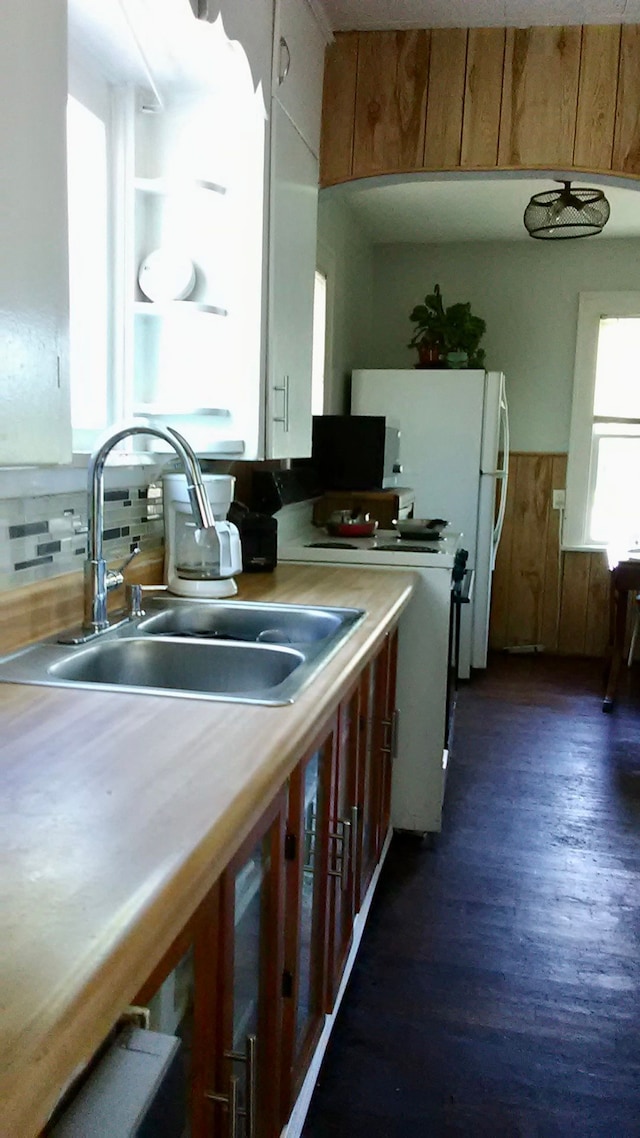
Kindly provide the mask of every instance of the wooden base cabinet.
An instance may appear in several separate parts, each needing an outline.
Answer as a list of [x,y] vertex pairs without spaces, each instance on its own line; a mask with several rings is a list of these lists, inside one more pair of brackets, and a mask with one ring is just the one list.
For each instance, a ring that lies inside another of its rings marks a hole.
[[384,842],[390,826],[392,769],[396,751],[398,719],[398,711],[396,707],[396,694],[398,647],[398,633],[396,629],[385,641],[385,646],[378,659],[376,695],[377,721],[377,751],[379,758],[379,787],[377,842],[377,860],[379,860]]
[[285,994],[283,1006],[282,1122],[286,1122],[301,1090],[328,1018],[333,1013],[354,942],[354,926],[380,858],[389,828],[397,647],[397,632],[387,635],[379,652],[344,699],[318,745],[303,760],[290,779],[286,841]]
[[290,780],[286,846],[285,987],[283,1026],[282,1123],[288,1120],[328,1018],[333,1013],[353,946],[355,922],[380,859],[389,830],[391,775],[394,741],[397,632],[387,635],[381,648],[342,703],[318,746],[299,766]]
[[327,977],[327,1013],[332,1010],[350,947],[355,911],[355,899],[354,884],[356,872],[358,819],[357,784],[359,688],[357,688],[341,704],[338,714],[338,740],[332,774],[328,840],[329,844],[328,891],[328,930],[326,959]]
[[336,759],[337,722],[334,718],[324,739],[298,767],[290,779],[287,833],[285,841],[286,889],[285,968],[283,979],[283,1046],[282,1113],[283,1122],[288,1117],[291,1103],[295,1101],[324,1025],[326,1002],[326,955],[328,928],[330,798],[333,771]]
[[196,941],[195,964],[196,1017],[194,1023],[196,1038],[204,1053],[194,1089],[194,1122],[191,1138],[201,1134],[213,1138],[269,1138],[279,1131],[280,1101],[281,1007],[283,963],[283,918],[284,914],[283,869],[286,805],[286,794],[283,790],[221,877],[215,904]]
[[358,789],[360,828],[356,883],[357,909],[361,906],[380,858],[390,823],[391,777],[395,742],[397,713],[395,707],[397,660],[397,631],[386,638],[382,648],[363,674],[360,684],[360,729],[358,775]]
[[[380,859],[389,828],[396,638],[392,633],[384,643],[249,835],[190,921],[136,997],[134,1004],[150,1008],[152,1028],[181,1037],[188,1102],[173,1105],[180,1116],[179,1132],[194,1138],[278,1138],[297,1101],[310,1068],[323,1052],[345,974],[354,957],[354,929],[361,935],[364,916],[358,917]],[[170,1004],[179,989],[179,1014]]]

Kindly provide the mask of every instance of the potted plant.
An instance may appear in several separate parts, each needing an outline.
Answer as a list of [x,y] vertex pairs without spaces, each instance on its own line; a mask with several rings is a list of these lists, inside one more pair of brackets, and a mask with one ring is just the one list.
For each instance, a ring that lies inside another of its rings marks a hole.
[[426,296],[424,303],[416,306],[410,314],[410,320],[417,325],[408,347],[417,347],[419,355],[418,367],[433,367],[480,368],[484,367],[485,351],[479,348],[480,341],[486,330],[486,322],[471,313],[471,306],[469,302],[455,304],[445,308],[442,298],[440,286],[436,283],[433,293]]

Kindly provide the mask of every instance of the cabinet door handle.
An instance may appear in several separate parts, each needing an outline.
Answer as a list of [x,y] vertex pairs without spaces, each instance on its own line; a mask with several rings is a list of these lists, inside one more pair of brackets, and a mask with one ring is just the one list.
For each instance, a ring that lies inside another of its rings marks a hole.
[[339,819],[336,830],[329,833],[329,837],[335,841],[339,848],[339,853],[340,869],[328,869],[329,876],[336,877],[340,879],[342,889],[346,890],[348,886],[351,847],[352,841],[352,825],[350,821],[343,819]]
[[282,423],[285,432],[289,433],[289,414],[290,392],[290,376],[287,374],[283,376],[283,383],[279,385],[274,385],[273,391],[283,393],[283,412],[282,416],[274,416],[272,421]]
[[398,708],[395,708],[392,715],[391,736],[391,760],[393,761],[397,758],[398,750],[398,743],[399,725],[400,713]]
[[[385,734],[384,744],[380,748],[383,753],[389,755],[392,761],[397,757],[397,747],[399,716],[399,709],[394,709],[391,719],[384,718],[381,721]],[[387,732],[390,728],[390,737],[387,736]]]
[[256,1138],[257,1132],[257,1115],[256,1105],[257,1095],[256,1035],[248,1035],[246,1044],[247,1064],[248,1069],[247,1078],[246,1107],[246,1138]]
[[383,741],[380,750],[383,754],[392,755],[392,744],[388,733],[392,727],[393,722],[392,719],[386,718],[382,718],[380,722],[383,729]]
[[282,35],[279,41],[279,58],[278,83],[279,87],[287,77],[290,69],[291,61],[291,53],[287,41]]
[[238,1094],[239,1078],[231,1075],[229,1083],[229,1094],[224,1094],[213,1092],[206,1092],[206,1097],[212,1101],[221,1103],[227,1106],[229,1118],[229,1138],[238,1138],[238,1119],[239,1115],[238,1106]]
[[358,805],[351,806],[351,859],[354,870],[357,865],[358,850],[357,846],[359,833],[359,809]]
[[[237,1116],[246,1118],[245,1138],[256,1138],[257,1131],[256,1127],[257,1075],[256,1055],[257,1039],[255,1033],[246,1036],[245,1052],[230,1050],[224,1052],[225,1058],[238,1062],[246,1063],[246,1077],[245,1108],[238,1108],[237,1103],[235,1108]],[[235,1138],[235,1131],[230,1137]]]

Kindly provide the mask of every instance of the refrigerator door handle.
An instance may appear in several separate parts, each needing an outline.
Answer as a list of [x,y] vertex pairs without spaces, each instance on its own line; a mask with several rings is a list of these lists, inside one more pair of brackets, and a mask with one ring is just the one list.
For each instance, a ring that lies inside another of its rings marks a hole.
[[509,425],[506,399],[503,394],[500,404],[500,422],[502,433],[503,461],[502,469],[495,473],[500,482],[500,497],[498,511],[493,533],[491,561],[491,569],[495,569],[496,556],[502,533],[506,510],[508,482],[509,447]]
[[506,400],[506,396],[503,390],[500,402],[500,426],[502,437],[502,451],[503,457],[502,472],[506,478],[508,474],[510,443],[508,408]]

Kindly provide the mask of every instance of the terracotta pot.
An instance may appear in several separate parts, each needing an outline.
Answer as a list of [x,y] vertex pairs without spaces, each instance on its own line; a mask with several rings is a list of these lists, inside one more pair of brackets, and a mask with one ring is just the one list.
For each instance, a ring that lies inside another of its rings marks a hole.
[[437,368],[442,366],[441,349],[439,344],[425,341],[417,345],[419,360],[416,368]]

